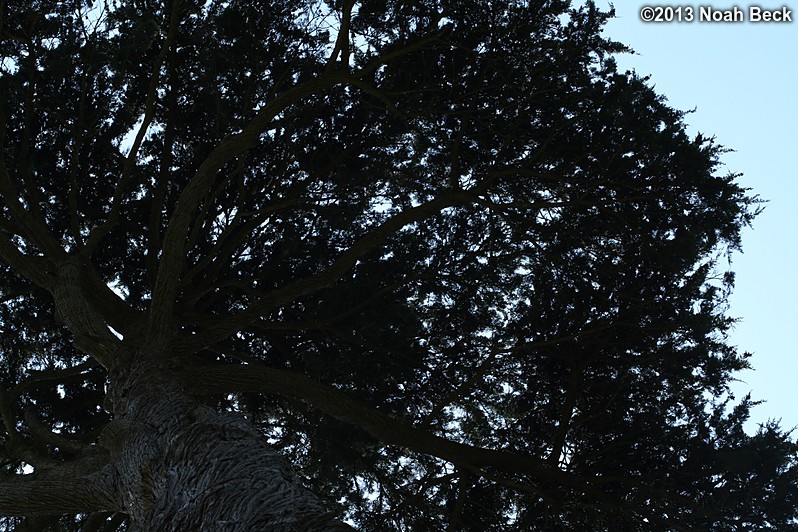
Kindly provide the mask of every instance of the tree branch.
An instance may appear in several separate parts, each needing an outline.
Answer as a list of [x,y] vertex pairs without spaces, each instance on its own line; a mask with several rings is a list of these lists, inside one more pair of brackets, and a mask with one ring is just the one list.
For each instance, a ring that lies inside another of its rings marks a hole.
[[212,326],[186,340],[184,347],[189,347],[193,351],[208,347],[240,330],[269,312],[288,302],[330,286],[348,271],[361,259],[386,242],[388,238],[407,225],[421,221],[445,208],[471,201],[471,195],[461,192],[452,192],[418,206],[409,208],[388,219],[365,235],[337,258],[330,266],[318,273],[299,279],[271,292],[240,313],[225,317],[219,317]]
[[81,455],[85,453],[90,453],[97,448],[90,445],[64,436],[64,435],[56,433],[41,420],[33,407],[27,407],[24,412],[24,418],[29,430],[31,436],[37,443],[56,448],[65,451],[74,455]]
[[[386,52],[376,57],[356,72],[349,74],[343,71],[332,70],[294,86],[279,94],[261,109],[253,120],[240,133],[223,139],[203,162],[181,194],[167,226],[162,245],[163,252],[157,274],[151,307],[148,336],[152,344],[167,343],[171,335],[173,311],[176,302],[187,249],[188,230],[192,223],[201,223],[195,217],[204,197],[208,194],[218,171],[229,161],[256,145],[260,135],[280,112],[307,97],[337,85],[359,79],[374,71],[387,62],[437,42],[448,29],[443,28],[423,36],[416,41]],[[230,333],[224,332],[222,338]]]
[[84,477],[39,478],[35,475],[26,475],[8,479],[0,477],[0,507],[4,516],[21,516],[89,513],[97,511],[119,511],[123,510],[113,501],[114,486],[109,468]]
[[97,359],[104,367],[109,368],[114,347],[119,341],[108,328],[106,321],[93,303],[86,291],[83,279],[85,267],[79,256],[73,256],[59,264],[57,280],[51,292],[55,301],[57,311],[75,337],[78,346]]
[[339,420],[360,426],[382,443],[399,446],[420,453],[432,455],[458,465],[463,464],[471,468],[489,467],[512,473],[524,473],[530,475],[534,480],[581,489],[585,488],[585,480],[551,466],[536,458],[505,451],[481,448],[448,440],[395,419],[349,397],[344,393],[297,373],[263,366],[247,365],[194,366],[184,370],[185,385],[192,394],[211,394],[233,392],[257,392],[278,395],[285,398],[303,402]]
[[11,267],[15,272],[28,279],[37,285],[50,291],[55,283],[54,268],[51,262],[44,257],[27,255],[22,253],[11,241],[0,234],[0,259]]
[[80,230],[80,213],[78,201],[79,188],[78,183],[78,175],[81,151],[83,147],[83,135],[85,126],[86,106],[86,101],[88,97],[87,79],[89,74],[84,69],[80,81],[80,93],[78,105],[78,115],[73,128],[73,140],[71,148],[69,171],[69,180],[70,184],[68,194],[68,201],[70,226],[74,240],[78,249],[83,248],[83,242]]
[[19,235],[39,247],[47,257],[53,260],[58,260],[66,254],[61,247],[52,236],[47,228],[43,219],[36,218],[22,205],[14,184],[7,172],[5,164],[0,158],[0,197],[23,229],[23,234]]
[[11,400],[16,400],[20,394],[32,386],[40,382],[55,381],[63,383],[70,378],[82,375],[86,371],[98,366],[97,361],[90,359],[72,367],[48,370],[36,371],[31,371],[29,376],[17,383],[10,393]]
[[160,69],[168,53],[174,42],[178,30],[180,1],[174,0],[172,4],[169,27],[165,41],[154,62],[146,99],[144,116],[124,165],[122,174],[117,183],[112,200],[110,212],[104,223],[92,231],[86,246],[90,256],[102,240],[111,230],[117,224],[123,197],[127,193],[140,146],[155,115],[155,103],[160,76]]
[[195,216],[204,196],[209,192],[218,171],[227,162],[256,145],[259,137],[274,117],[290,105],[306,97],[333,86],[344,80],[341,74],[329,73],[295,86],[281,93],[259,111],[257,116],[247,125],[241,133],[228,137],[221,141],[200,166],[181,194],[171,217],[164,236],[162,247],[163,251],[157,274],[151,308],[149,334],[155,344],[169,338],[173,311],[185,261],[188,230],[192,222],[199,223]]
[[351,16],[355,0],[344,0],[342,8],[341,23],[334,47],[327,62],[326,69],[333,68],[340,55],[341,61],[342,70],[348,70],[349,54],[349,36]]

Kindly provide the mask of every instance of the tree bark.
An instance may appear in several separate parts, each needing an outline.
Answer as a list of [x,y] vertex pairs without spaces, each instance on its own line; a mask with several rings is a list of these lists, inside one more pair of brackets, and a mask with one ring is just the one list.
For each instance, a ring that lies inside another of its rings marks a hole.
[[110,510],[114,508],[113,494],[109,476],[105,471],[88,477],[56,478],[38,478],[40,475],[26,475],[8,480],[0,481],[0,515],[9,516],[33,516],[90,512],[100,510]]
[[[242,415],[231,412],[221,412],[195,402],[170,379],[147,373],[145,378],[136,378],[132,384],[125,385],[124,379],[119,381],[114,406],[118,416],[100,436],[100,444],[110,451],[116,465],[121,507],[130,515],[134,530],[182,531],[199,530],[250,531],[255,530],[286,531],[340,531],[354,529],[333,517],[317,496],[302,486],[299,478],[284,458],[280,456]],[[135,377],[135,368],[128,368]]]
[[168,531],[191,530],[233,530],[314,531],[351,530],[326,511],[317,497],[302,486],[288,464],[243,420],[233,419],[233,414],[217,414],[199,407],[193,420],[176,431],[160,434],[155,430],[139,430],[128,440],[121,464],[120,481],[123,488],[124,505],[139,529]]

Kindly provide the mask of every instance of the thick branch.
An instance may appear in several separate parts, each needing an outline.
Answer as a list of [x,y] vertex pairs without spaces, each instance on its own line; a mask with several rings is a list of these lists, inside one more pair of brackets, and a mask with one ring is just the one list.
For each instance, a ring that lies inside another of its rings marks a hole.
[[112,501],[113,485],[110,473],[105,470],[82,478],[56,478],[41,479],[32,474],[13,478],[0,480],[0,514],[7,516],[24,516],[86,513],[98,511],[115,511],[122,510]]
[[116,330],[124,334],[128,332],[132,325],[140,319],[140,313],[129,305],[125,300],[110,288],[100,276],[97,270],[89,260],[83,260],[81,271],[81,282],[85,293],[90,295],[92,302],[105,321]]
[[34,243],[52,260],[57,260],[65,254],[63,250],[50,233],[42,219],[33,216],[23,205],[18,196],[16,185],[8,173],[4,161],[0,158],[0,198],[5,203],[24,231],[20,236]]
[[55,279],[51,262],[44,257],[27,255],[20,252],[18,248],[2,235],[0,235],[0,259],[11,267],[15,272],[28,279],[39,286],[49,290],[54,285]]
[[432,455],[458,465],[462,464],[472,468],[489,467],[511,473],[526,473],[536,481],[551,482],[561,486],[585,488],[584,480],[555,468],[536,458],[504,451],[480,448],[448,440],[404,423],[363,404],[341,392],[298,373],[261,366],[247,365],[226,366],[199,366],[187,369],[185,373],[186,383],[192,393],[211,394],[235,391],[268,393],[303,402],[339,420],[358,425],[383,443],[402,447],[420,453]]
[[29,376],[21,380],[12,390],[10,394],[11,399],[15,400],[26,390],[30,387],[41,382],[56,381],[63,383],[74,377],[81,376],[88,370],[97,366],[97,361],[90,359],[85,362],[66,368],[58,368],[49,370],[31,371]]
[[31,436],[37,443],[58,448],[63,451],[78,455],[96,450],[96,448],[58,433],[54,432],[41,420],[33,407],[29,407],[25,409],[24,418]]
[[82,272],[83,268],[80,258],[76,256],[65,261],[59,265],[57,282],[52,291],[58,313],[76,338],[76,343],[80,348],[84,349],[105,367],[109,367],[111,354],[118,340],[109,330],[105,320],[95,307],[84,288]]

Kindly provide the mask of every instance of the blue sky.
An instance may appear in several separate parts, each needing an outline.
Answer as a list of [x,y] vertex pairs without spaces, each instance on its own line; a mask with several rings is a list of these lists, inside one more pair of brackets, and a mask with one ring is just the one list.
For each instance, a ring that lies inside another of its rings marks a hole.
[[[769,202],[763,212],[743,235],[743,253],[734,253],[731,267],[737,274],[736,288],[731,300],[730,315],[741,318],[730,338],[730,343],[754,354],[751,360],[755,370],[743,372],[733,389],[738,398],[751,390],[753,399],[766,399],[767,403],[755,408],[747,429],[755,430],[757,424],[770,418],[781,419],[784,428],[798,427],[798,342],[795,335],[798,330],[798,282],[796,238],[798,229],[798,23],[754,23],[747,19],[739,23],[692,22],[644,23],[639,13],[646,3],[625,2],[622,6],[615,5],[617,18],[607,25],[605,34],[632,47],[637,55],[619,57],[618,64],[623,69],[633,69],[642,75],[650,75],[658,93],[665,95],[673,107],[684,110],[696,109],[686,119],[692,134],[714,135],[719,143],[736,151],[724,156],[725,171],[745,173],[739,182]],[[786,8],[793,9],[793,20],[798,14],[798,0]],[[736,4],[747,15],[748,6],[762,4]],[[699,4],[670,4],[695,7],[697,18]]]

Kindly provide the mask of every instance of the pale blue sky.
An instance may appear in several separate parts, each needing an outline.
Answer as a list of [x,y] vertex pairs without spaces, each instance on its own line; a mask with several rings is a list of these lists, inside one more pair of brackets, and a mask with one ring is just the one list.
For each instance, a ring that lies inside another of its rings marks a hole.
[[[719,143],[737,151],[723,156],[727,171],[745,173],[739,182],[769,202],[750,230],[743,233],[744,254],[734,253],[732,267],[737,273],[736,288],[731,300],[730,314],[741,318],[731,336],[731,343],[754,354],[751,360],[755,370],[743,372],[733,390],[739,398],[750,390],[754,399],[766,399],[767,403],[755,408],[748,429],[755,430],[757,424],[770,418],[781,419],[785,428],[798,427],[798,343],[795,338],[798,327],[798,252],[796,238],[798,234],[798,40],[798,23],[754,23],[747,20],[741,23],[686,22],[644,23],[639,14],[646,2],[628,2],[616,7],[617,18],[608,24],[605,34],[632,47],[638,55],[618,58],[621,69],[635,69],[640,75],[649,75],[658,92],[665,95],[673,107],[684,110],[697,109],[686,120],[693,134],[715,135]],[[798,14],[798,0],[785,7],[793,9],[793,20]],[[737,4],[744,12],[750,4]]]

